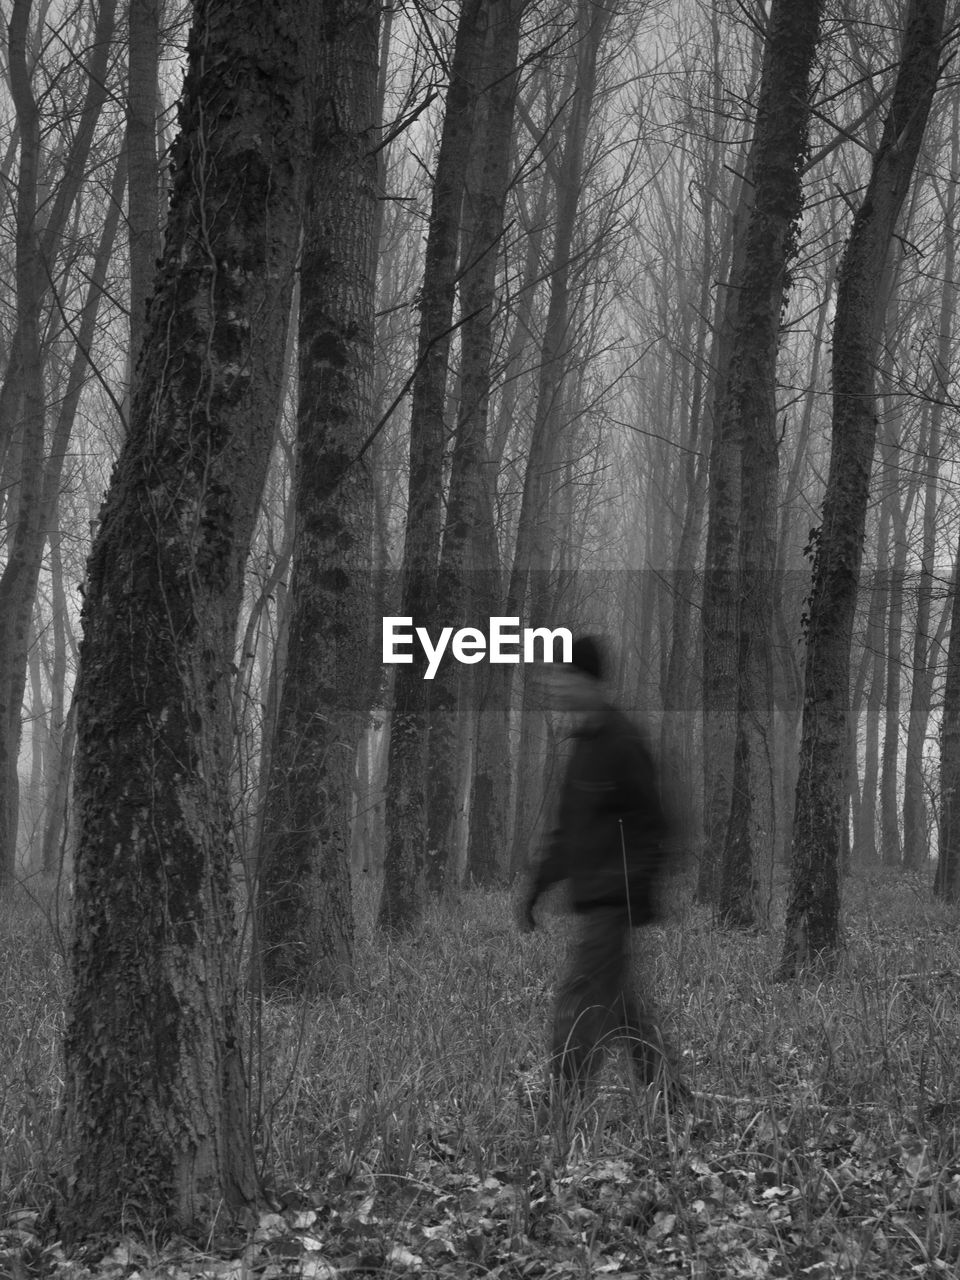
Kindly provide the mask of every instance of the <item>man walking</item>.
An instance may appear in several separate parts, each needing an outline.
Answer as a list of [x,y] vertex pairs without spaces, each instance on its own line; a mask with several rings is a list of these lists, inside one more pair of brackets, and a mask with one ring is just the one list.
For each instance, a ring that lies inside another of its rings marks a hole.
[[534,909],[541,894],[556,882],[569,881],[570,903],[579,927],[556,997],[552,1032],[551,1087],[564,1097],[580,1096],[612,1039],[626,1037],[641,1084],[660,1084],[671,1105],[686,1099],[672,1054],[667,1050],[652,1003],[635,991],[631,969],[630,931],[658,918],[658,891],[669,828],[660,799],[655,763],[637,727],[606,699],[600,646],[592,636],[574,641],[570,663],[546,665],[543,676],[548,697],[557,708],[574,714],[574,749],[561,786],[557,824],[547,838],[518,905],[518,922],[525,931],[535,927]]

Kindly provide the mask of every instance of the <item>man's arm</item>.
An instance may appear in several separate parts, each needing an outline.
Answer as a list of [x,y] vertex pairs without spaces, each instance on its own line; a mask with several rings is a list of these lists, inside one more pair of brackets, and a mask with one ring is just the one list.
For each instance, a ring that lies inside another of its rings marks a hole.
[[517,911],[517,922],[522,931],[527,932],[535,928],[534,908],[541,895],[553,885],[567,878],[569,874],[568,863],[562,828],[559,824],[546,837],[536,862],[528,874],[524,890],[518,902]]

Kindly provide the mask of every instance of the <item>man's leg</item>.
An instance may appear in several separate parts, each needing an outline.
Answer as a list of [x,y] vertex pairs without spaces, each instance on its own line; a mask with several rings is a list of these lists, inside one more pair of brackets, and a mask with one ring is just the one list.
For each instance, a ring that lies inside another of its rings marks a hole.
[[623,1033],[627,1012],[624,1003],[628,957],[626,916],[623,912],[604,908],[582,913],[577,922],[577,935],[571,948],[566,971],[556,994],[552,1034],[551,1078],[554,1088],[566,1095],[581,1096],[588,1081],[596,1072],[605,1048],[614,1037]]
[[688,1092],[681,1081],[676,1053],[663,1034],[656,1006],[645,989],[637,990],[632,965],[628,962],[624,967],[624,984],[622,996],[623,1020],[623,1034],[627,1038],[636,1075],[641,1085],[658,1085],[674,1106],[688,1099]]

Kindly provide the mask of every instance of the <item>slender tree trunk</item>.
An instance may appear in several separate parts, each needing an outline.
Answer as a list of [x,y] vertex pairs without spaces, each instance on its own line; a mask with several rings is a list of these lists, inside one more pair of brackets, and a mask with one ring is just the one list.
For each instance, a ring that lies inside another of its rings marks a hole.
[[298,453],[295,474],[295,517],[289,637],[258,868],[258,935],[262,983],[268,991],[341,993],[348,982],[354,947],[349,855],[357,745],[372,697],[370,636],[372,487],[366,459],[356,459],[371,428],[375,261],[373,249],[376,167],[369,144],[375,130],[379,7],[373,0],[340,0],[325,20],[318,57],[310,178],[300,280]]
[[[40,337],[42,304],[48,288],[47,274],[67,217],[83,180],[74,171],[80,149],[89,143],[106,91],[102,84],[88,92],[65,175],[42,228],[37,216],[38,186],[41,162],[40,119],[28,68],[27,44],[31,4],[26,0],[16,0],[9,25],[10,84],[20,132],[20,159],[16,206],[16,258],[17,324],[0,398],[0,460],[20,418],[18,477],[6,502],[10,523],[7,561],[0,579],[0,899],[8,888],[15,871],[19,789],[17,766],[21,736],[21,711],[26,678],[27,645],[45,537],[56,498],[66,441],[62,429],[66,423],[68,435],[86,370],[86,351],[94,330],[84,323],[71,377],[80,371],[61,406],[50,459],[45,469],[45,402],[43,356]],[[104,76],[113,21],[114,0],[104,0],[94,32],[104,45],[90,56],[90,79]],[[94,272],[101,268],[101,285],[88,291],[88,307],[98,305],[104,270],[104,245],[108,255],[117,223],[117,211],[109,209]],[[121,189],[115,184],[112,198],[118,201]]]
[[880,782],[881,842],[881,861],[886,867],[899,867],[901,862],[899,779],[900,698],[902,669],[902,627],[907,544],[904,513],[895,510],[893,521],[894,539],[887,620],[887,629],[883,735]]
[[129,362],[132,380],[142,343],[149,296],[153,287],[161,239],[157,130],[160,0],[128,0],[128,66],[126,143],[130,277]]
[[51,675],[51,730],[53,757],[49,799],[42,843],[41,866],[44,877],[50,879],[59,874],[62,864],[61,851],[63,847],[69,786],[72,767],[76,717],[72,700],[69,712],[66,711],[67,643],[67,600],[64,588],[61,537],[58,523],[55,519],[50,532],[51,619],[53,637],[53,663]]
[[0,896],[8,892],[15,875],[19,787],[17,768],[21,733],[21,717],[34,593],[29,588],[30,570],[38,540],[42,547],[43,533],[41,514],[45,411],[40,329],[43,267],[38,240],[37,211],[40,156],[40,121],[27,61],[27,43],[31,0],[15,0],[9,25],[10,85],[20,132],[20,157],[16,205],[16,280],[23,404],[22,446],[16,522],[4,572],[0,581]]
[[[440,548],[446,427],[444,420],[450,340],[456,282],[462,197],[474,132],[478,82],[489,6],[480,0],[466,0],[460,14],[435,177],[423,279],[417,372],[412,391],[409,485],[400,615],[412,618],[414,626],[428,624],[435,617],[438,561]],[[418,920],[424,900],[427,833],[426,791],[429,684],[424,680],[425,664],[415,647],[413,664],[397,666],[391,722],[387,787],[387,843],[378,924],[397,933],[409,929]]]
[[[60,251],[65,229],[72,215],[87,176],[89,155],[103,106],[108,96],[107,72],[112,48],[117,0],[102,0],[95,18],[91,18],[90,45],[84,97],[76,116],[75,130],[52,198],[43,210],[43,226],[34,228],[41,262],[47,265],[40,286],[46,288],[51,270]],[[0,393],[0,467],[4,464],[18,421],[18,405],[24,393],[23,324],[18,313]],[[18,0],[11,17],[10,35],[21,20],[25,29],[29,22],[29,2],[23,8]],[[17,92],[12,85],[14,74],[11,66],[11,91],[17,112],[17,96],[30,111],[25,95],[30,92],[29,77]],[[18,182],[18,197],[29,198]],[[27,146],[37,148],[28,137]],[[5,496],[0,494],[0,511]]]
[[960,96],[953,97],[951,171],[943,206],[944,263],[937,345],[931,380],[934,399],[929,411],[929,427],[924,455],[917,462],[925,468],[923,517],[912,662],[912,679],[905,761],[903,813],[905,867],[916,870],[924,866],[927,856],[927,809],[924,791],[923,758],[932,694],[934,665],[929,633],[932,600],[943,415],[948,392],[952,344],[957,306],[957,244],[958,184],[960,180]]
[[[865,695],[858,699],[855,685],[851,731],[855,739],[862,704],[864,728],[863,769],[854,829],[854,846],[857,862],[862,866],[874,866],[879,860],[877,837],[877,801],[879,797],[880,725],[883,707],[885,624],[889,594],[889,569],[885,554],[875,574],[870,599],[862,667]],[[881,541],[889,525],[888,518],[881,521]]]
[[[562,157],[556,179],[556,231],[551,255],[549,299],[542,343],[536,405],[523,487],[512,570],[506,605],[506,616],[528,616],[539,626],[549,617],[549,576],[552,557],[553,499],[550,475],[563,419],[566,374],[572,345],[571,322],[570,269],[577,215],[583,184],[586,143],[596,85],[598,54],[613,11],[592,0],[582,0],[578,8],[578,40],[575,52],[575,87],[566,122]],[[526,681],[522,682],[519,774],[510,866],[519,867],[527,857],[543,815],[543,716]]]
[[955,903],[960,901],[960,545],[958,545],[956,564],[951,584],[949,602],[950,626],[940,734],[939,819],[939,854],[934,886],[935,895],[946,902]]
[[[462,626],[482,616],[476,607],[487,602],[482,577],[498,570],[496,538],[481,545],[476,532],[487,516],[486,507],[492,481],[487,446],[496,272],[510,172],[510,143],[514,113],[520,28],[526,0],[500,0],[489,5],[486,51],[479,71],[484,91],[478,106],[477,162],[472,166],[463,207],[460,292],[462,321],[459,407],[438,582],[436,625]],[[462,668],[449,661],[436,674],[430,692],[427,881],[434,893],[441,889],[450,857],[460,790],[456,764],[461,757],[456,748],[461,702],[474,701],[484,681],[478,666]],[[483,856],[472,865],[473,877],[485,883],[493,869],[489,858]]]
[[778,454],[775,389],[780,319],[789,282],[786,269],[796,250],[797,225],[802,207],[800,167],[806,148],[811,74],[819,38],[821,0],[775,0],[770,13],[750,167],[753,177],[752,205],[746,233],[743,273],[736,281],[737,299],[732,347],[720,415],[720,437],[738,443],[738,578],[736,723],[730,813],[725,833],[718,916],[726,925],[751,926],[760,913],[757,861],[772,842],[774,813],[773,745],[767,734],[773,720],[772,619],[776,610],[775,579]]
[[850,653],[871,468],[877,430],[875,379],[886,299],[882,284],[890,247],[919,151],[938,78],[945,0],[909,0],[901,61],[890,107],[864,199],[855,217],[839,274],[833,349],[833,430],[831,456],[809,608],[803,721],[790,887],[780,974],[788,978],[804,961],[834,952],[839,944],[839,873],[847,823]]
[[241,1065],[230,793],[232,663],[244,573],[279,411],[284,350],[299,233],[306,113],[304,52],[312,48],[312,12],[289,0],[197,0],[193,13],[167,240],[151,311],[129,431],[114,473],[89,565],[79,679],[76,790],[78,827],[70,991],[66,1023],[64,1127],[68,1167],[58,1225],[65,1239],[123,1232],[135,1204],[137,1228],[149,1235],[192,1229],[254,1201],[257,1192]]

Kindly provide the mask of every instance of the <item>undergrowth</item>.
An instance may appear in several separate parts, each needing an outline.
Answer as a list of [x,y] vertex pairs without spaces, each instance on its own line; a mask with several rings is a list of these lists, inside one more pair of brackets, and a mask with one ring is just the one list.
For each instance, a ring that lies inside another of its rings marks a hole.
[[[397,942],[374,932],[372,897],[360,895],[354,991],[340,1001],[268,1002],[249,1023],[249,1071],[261,1167],[279,1212],[258,1231],[259,1273],[319,1278],[366,1273],[516,1276],[662,1275],[791,1277],[953,1275],[960,1271],[960,1083],[960,945],[955,912],[933,903],[918,880],[857,877],[845,889],[845,950],[836,971],[775,984],[781,931],[733,934],[716,931],[703,910],[687,907],[663,928],[643,931],[635,960],[643,988],[654,994],[696,1100],[689,1114],[666,1115],[661,1095],[637,1090],[621,1057],[613,1057],[580,1114],[536,1124],[552,983],[562,963],[566,922],[554,916],[529,937],[517,934],[507,893],[467,893],[454,905],[433,907],[415,934]],[[39,1209],[58,1165],[53,1120],[61,1089],[59,1051],[64,985],[63,961],[35,905],[21,901],[0,915],[0,1225]],[[282,1266],[269,1251],[278,1236],[288,1243]]]

